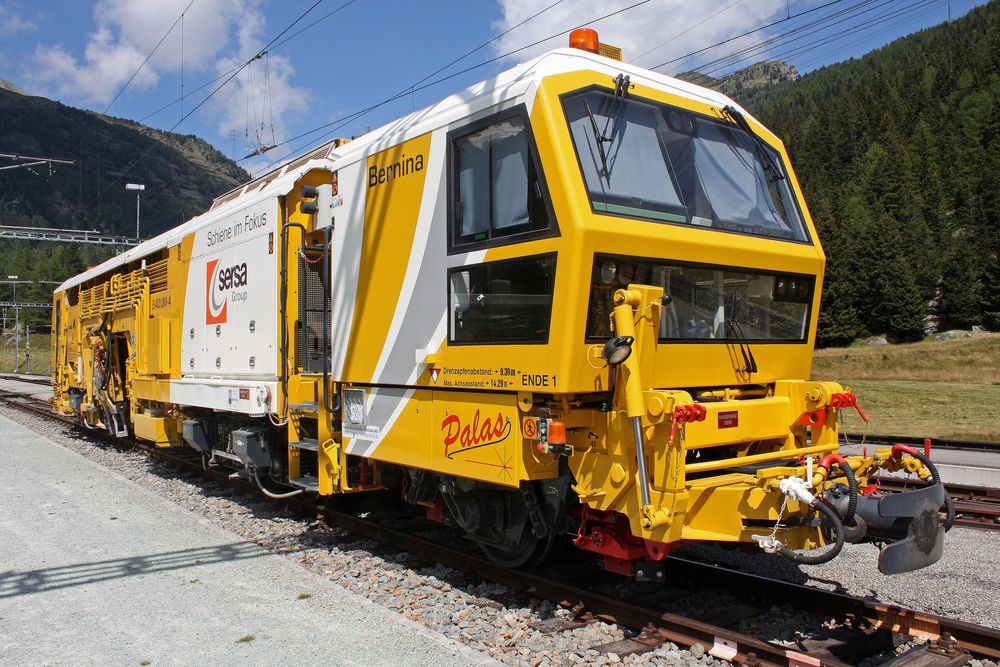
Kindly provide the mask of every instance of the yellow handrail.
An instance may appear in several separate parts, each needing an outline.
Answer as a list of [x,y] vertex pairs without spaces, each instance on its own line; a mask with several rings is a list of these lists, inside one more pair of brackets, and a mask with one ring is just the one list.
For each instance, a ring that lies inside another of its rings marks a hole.
[[802,455],[812,454],[836,451],[838,447],[838,443],[834,442],[826,445],[818,445],[809,447],[785,450],[780,450],[760,454],[687,464],[684,473],[689,474],[716,470],[762,462],[785,459],[790,459]]

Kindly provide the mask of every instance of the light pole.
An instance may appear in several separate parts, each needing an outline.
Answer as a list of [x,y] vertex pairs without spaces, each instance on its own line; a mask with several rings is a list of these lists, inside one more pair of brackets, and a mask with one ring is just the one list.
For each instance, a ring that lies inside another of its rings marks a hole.
[[30,283],[32,281],[20,281],[16,275],[7,275],[8,281],[2,281],[13,285],[13,298],[15,317],[15,348],[14,373],[18,372],[20,356],[19,357],[20,339],[19,316],[19,306],[16,297],[16,285],[20,282]]
[[125,185],[126,190],[131,191],[136,191],[137,202],[136,207],[136,236],[135,236],[137,243],[139,240],[140,205],[140,194],[145,188],[144,184],[129,183]]

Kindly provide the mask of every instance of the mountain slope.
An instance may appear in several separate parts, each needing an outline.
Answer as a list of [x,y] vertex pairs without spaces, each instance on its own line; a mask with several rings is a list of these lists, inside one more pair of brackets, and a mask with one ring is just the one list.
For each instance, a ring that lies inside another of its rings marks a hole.
[[695,71],[678,74],[678,78],[706,87],[715,89],[731,97],[738,98],[742,104],[750,106],[758,94],[764,94],[775,85],[787,81],[796,81],[801,77],[796,67],[780,60],[766,60],[717,78]]
[[36,224],[49,226],[96,229],[110,233],[135,235],[135,195],[123,189],[126,182],[144,183],[147,189],[142,193],[141,236],[148,237],[166,230],[205,210],[214,197],[248,178],[247,173],[200,138],[164,132],[135,123],[69,107],[48,99],[18,94],[0,88],[0,151],[72,160],[77,164],[57,166],[51,175],[44,168],[33,173],[23,169],[0,172],[0,224]]
[[800,78],[734,95],[786,143],[829,258],[819,333],[822,343],[842,344],[865,334],[888,334],[899,341],[920,338],[928,328],[966,328],[979,324],[1000,330],[1000,1],[972,9],[962,18],[909,35],[862,57],[825,67]]

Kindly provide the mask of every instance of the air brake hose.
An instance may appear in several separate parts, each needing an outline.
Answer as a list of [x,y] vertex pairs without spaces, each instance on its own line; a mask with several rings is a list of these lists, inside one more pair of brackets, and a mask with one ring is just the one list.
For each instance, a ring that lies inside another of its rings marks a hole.
[[836,463],[847,480],[849,492],[849,501],[848,506],[842,521],[845,526],[851,526],[855,525],[855,516],[858,503],[858,495],[859,491],[857,481],[852,468],[843,457],[837,454],[829,454],[822,459],[818,465],[822,468],[829,470],[832,464]]
[[257,469],[254,467],[252,470],[254,479],[261,492],[266,496],[273,499],[280,500],[295,496],[302,494],[304,490],[300,489],[286,493],[277,494],[266,489],[263,485],[259,477]]
[[[903,444],[896,444],[892,446],[892,455],[899,459],[901,453],[906,453],[920,461],[927,469],[929,473],[933,484],[943,484],[942,479],[938,470],[928,457],[914,448]],[[946,518],[944,526],[946,532],[950,531],[954,523],[956,514],[953,501],[949,493],[945,492],[945,496]]]
[[843,524],[836,512],[817,497],[812,500],[808,505],[822,514],[828,527],[832,529],[835,535],[835,543],[831,549],[821,554],[811,555],[807,553],[799,553],[782,544],[779,550],[780,554],[798,563],[806,565],[818,565],[828,562],[841,553],[845,541]]

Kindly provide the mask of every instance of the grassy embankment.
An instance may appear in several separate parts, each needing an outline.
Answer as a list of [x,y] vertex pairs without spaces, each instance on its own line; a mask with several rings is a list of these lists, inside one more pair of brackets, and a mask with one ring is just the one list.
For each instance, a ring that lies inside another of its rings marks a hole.
[[[21,372],[31,374],[50,375],[50,339],[48,334],[30,334],[30,356],[26,364],[24,362],[26,338],[22,333],[21,340]],[[0,373],[10,373],[14,371],[15,357],[15,341],[12,333],[9,331],[0,337]]]
[[[998,441],[1000,437],[1000,425],[997,421],[997,409],[1000,404],[1000,335],[984,335],[971,338],[900,345],[824,349],[816,351],[812,372],[814,378],[837,381],[853,388],[859,397],[859,403],[871,420],[870,433]],[[863,432],[864,426],[853,409],[845,412],[847,427],[851,432]]]

